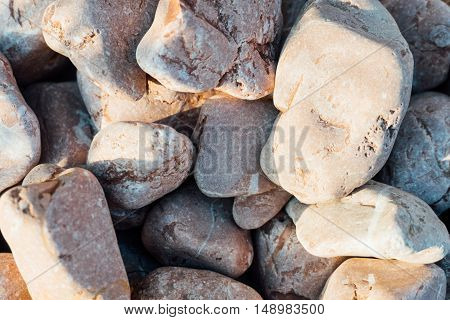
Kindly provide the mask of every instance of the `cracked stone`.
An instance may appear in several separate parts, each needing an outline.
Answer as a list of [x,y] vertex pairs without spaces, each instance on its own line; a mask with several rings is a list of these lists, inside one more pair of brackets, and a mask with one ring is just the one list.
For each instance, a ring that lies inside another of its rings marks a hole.
[[28,292],[26,284],[23,279],[18,270],[12,254],[8,253],[0,253],[0,300],[32,300]]

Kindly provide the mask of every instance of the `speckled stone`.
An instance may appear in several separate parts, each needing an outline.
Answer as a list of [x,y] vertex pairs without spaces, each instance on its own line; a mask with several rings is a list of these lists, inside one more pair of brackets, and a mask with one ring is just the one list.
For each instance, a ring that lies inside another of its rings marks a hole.
[[36,116],[26,103],[19,90],[10,65],[6,58],[0,52],[0,192],[14,185],[22,180],[25,176],[38,162],[40,157],[41,149],[39,122]]
[[140,43],[137,50],[137,59],[141,68],[168,88],[176,91],[197,93],[215,89],[242,99],[258,99],[271,93],[274,85],[276,47],[282,27],[281,0],[226,0],[218,1],[196,0],[160,0],[153,24]]
[[385,260],[354,258],[346,261],[333,273],[327,282],[322,294],[321,299],[328,300],[442,300],[445,298],[446,286],[446,279],[443,271],[435,265],[418,265],[402,262],[390,260]]
[[54,180],[24,187],[16,187],[4,193],[0,199],[0,230],[10,246],[19,270],[27,284],[32,299],[129,299],[130,290],[124,266],[122,261],[107,204],[102,188],[93,174],[83,169],[75,168],[64,171]]
[[250,233],[239,228],[234,222],[232,216],[232,199],[219,199],[209,198],[202,194],[192,178],[182,186],[153,205],[148,215],[142,230],[142,240],[147,250],[164,265],[199,268],[215,271],[234,278],[241,276],[251,265],[253,258],[253,248]]
[[261,228],[255,231],[254,242],[256,255],[255,260],[261,285],[265,293],[265,298],[270,299],[318,299],[321,292],[328,278],[332,273],[345,259],[344,257],[328,258],[319,258],[308,253],[299,242],[296,237],[295,226],[287,215],[282,212],[271,220]]
[[412,96],[409,108],[399,132],[395,145],[388,161],[378,176],[379,180],[413,194],[420,198],[431,206],[438,215],[450,209],[450,104],[450,97],[441,93],[427,92]]
[[8,253],[0,253],[0,300],[30,300],[31,298],[28,292],[26,284],[23,279],[18,270],[12,254]]
[[260,295],[253,289],[237,281],[214,272],[205,270],[200,270],[176,267],[164,267],[155,270],[146,277],[142,282],[140,287],[133,295],[132,299],[137,300],[261,300]]

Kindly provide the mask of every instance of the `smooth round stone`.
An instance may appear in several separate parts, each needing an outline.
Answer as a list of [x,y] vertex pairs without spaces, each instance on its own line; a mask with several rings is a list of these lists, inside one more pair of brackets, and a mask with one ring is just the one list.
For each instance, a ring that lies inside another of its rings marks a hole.
[[0,193],[4,190],[14,185],[22,180],[25,176],[39,161],[41,150],[41,140],[38,120],[36,116],[26,103],[21,94],[13,75],[11,67],[7,59],[0,52]]
[[450,153],[450,97],[444,94],[435,92],[427,92],[413,96],[407,113],[400,129],[395,145],[388,161],[378,176],[379,180],[413,194],[420,198],[431,206],[438,215],[450,208]]
[[41,163],[52,163],[64,167],[70,167],[85,164],[92,139],[92,132],[90,122],[90,118],[85,108],[77,86],[76,82],[66,82],[62,83],[41,83],[29,86],[24,93],[24,97],[28,104],[36,114],[41,126],[41,140],[42,142]]
[[31,297],[38,300],[55,299],[129,299],[130,290],[124,266],[121,257],[105,197],[101,186],[93,174],[83,169],[75,168],[64,171],[54,180],[8,190],[0,199],[0,229],[11,248],[19,270],[27,284]]
[[270,299],[310,299],[317,300],[328,278],[332,273],[345,259],[344,257],[328,258],[319,258],[308,253],[299,242],[296,237],[295,226],[287,215],[283,211],[261,228],[255,231],[254,242],[256,255],[255,260],[259,281],[265,293],[265,298]]
[[151,273],[143,280],[139,289],[133,295],[132,300],[261,300],[260,295],[253,289],[237,281],[217,273],[210,271],[176,267],[164,267],[155,270]]
[[23,279],[18,270],[12,254],[8,253],[0,253],[0,300],[32,300],[28,292],[26,284]]
[[410,99],[413,70],[412,55],[395,22],[384,7],[376,0],[319,0],[309,2],[302,15],[293,28],[284,46],[277,69],[274,97],[274,105],[283,112],[277,120],[272,133],[261,154],[261,167],[269,178],[304,203],[313,204],[342,198],[374,177],[388,159]]
[[444,82],[448,77],[450,65],[450,9],[449,5],[440,0],[379,0],[389,11],[396,21],[403,35],[410,45],[411,50],[414,57],[415,67],[414,72],[413,91],[419,92],[435,88]]
[[321,299],[326,300],[442,300],[445,298],[446,286],[446,279],[443,270],[434,264],[428,265],[416,265],[398,261],[355,258],[346,261],[331,275],[321,295]]
[[353,256],[366,257],[374,257],[382,259],[395,259],[406,262],[420,264],[429,264],[440,260],[447,254],[450,243],[449,234],[445,226],[426,203],[412,195],[390,186],[371,181],[348,196],[340,200],[316,205],[303,205],[294,198],[286,205],[286,211],[293,220],[296,226],[298,239],[308,252],[319,257]]
[[53,164],[39,164],[30,171],[22,181],[22,186],[26,186],[30,185],[44,182],[56,179],[65,169],[57,165]]
[[250,232],[241,229],[234,223],[232,215],[232,199],[217,199],[209,198],[202,194],[193,180],[189,180],[182,186],[153,205],[148,215],[142,230],[142,241],[148,252],[164,265],[199,268],[212,270],[234,278],[241,276],[251,265],[253,258],[253,250]]
[[88,156],[87,166],[99,179],[111,204],[126,209],[139,209],[151,203],[177,188],[187,178],[193,164],[194,150],[192,143],[187,137],[164,125],[156,124],[147,124],[136,122],[119,122],[110,125],[101,130],[94,138]]
[[239,196],[234,199],[233,208],[233,216],[234,220],[239,227],[247,230],[258,229],[275,216],[284,206],[288,201],[293,196],[280,188],[276,188],[261,194],[248,196]]

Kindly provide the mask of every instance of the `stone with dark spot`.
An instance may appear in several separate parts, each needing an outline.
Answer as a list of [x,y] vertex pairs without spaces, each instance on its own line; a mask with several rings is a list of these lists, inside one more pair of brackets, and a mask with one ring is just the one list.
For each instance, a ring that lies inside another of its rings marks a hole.
[[153,205],[146,219],[142,232],[142,241],[149,252],[164,265],[207,269],[221,273],[234,278],[241,276],[251,265],[253,257],[253,250],[250,233],[239,228],[234,222],[232,216],[232,199],[219,199],[209,198],[202,194],[192,178],[182,186]]
[[261,296],[253,289],[237,281],[217,273],[211,271],[192,269],[177,267],[164,267],[155,270],[146,277],[142,282],[139,289],[135,291],[132,297],[133,300],[262,300]]
[[26,284],[23,279],[18,270],[12,254],[8,253],[0,253],[0,300],[31,300]]

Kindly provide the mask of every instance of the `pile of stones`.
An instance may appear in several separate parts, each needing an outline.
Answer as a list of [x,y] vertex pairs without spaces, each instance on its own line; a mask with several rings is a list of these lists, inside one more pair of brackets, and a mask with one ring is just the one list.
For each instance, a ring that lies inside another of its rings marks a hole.
[[449,299],[448,278],[450,274],[449,239],[450,177],[450,7],[442,0],[115,0],[0,0],[0,253],[0,299]]

